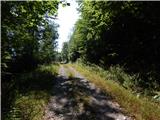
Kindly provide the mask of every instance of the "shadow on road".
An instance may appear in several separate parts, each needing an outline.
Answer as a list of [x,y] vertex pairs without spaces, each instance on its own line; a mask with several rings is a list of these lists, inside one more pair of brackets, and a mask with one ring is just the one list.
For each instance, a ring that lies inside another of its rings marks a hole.
[[84,79],[72,77],[73,78],[67,78],[60,76],[59,76],[55,82],[54,85],[51,101],[48,106],[48,110],[47,113],[51,115],[47,115],[49,116],[57,116],[61,119],[66,120],[115,120],[115,119],[112,114],[117,114],[122,112],[118,109],[117,110],[117,106],[110,103],[109,100],[110,102],[112,98],[107,95],[86,80]]

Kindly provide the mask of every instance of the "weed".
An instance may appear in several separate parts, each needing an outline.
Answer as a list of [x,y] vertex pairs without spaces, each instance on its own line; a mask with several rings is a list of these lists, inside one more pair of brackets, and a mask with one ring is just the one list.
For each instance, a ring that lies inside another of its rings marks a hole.
[[[117,78],[108,72],[105,73],[109,73],[108,77],[103,76],[105,75],[103,70],[103,73],[99,72],[101,71],[101,69],[92,67],[86,66],[79,64],[78,65],[74,64],[75,65],[71,65],[74,67],[88,79],[108,94],[108,93],[130,114],[134,116],[138,120],[160,120],[160,108],[156,103],[152,102],[147,99],[142,97],[140,98],[136,97],[129,89],[127,90],[123,87],[115,82],[116,80],[113,79]],[[114,78],[110,80],[109,78]],[[122,79],[124,78],[119,77]]]
[[52,93],[52,89],[56,75],[58,74],[58,65],[50,64],[52,65],[45,65],[39,66],[36,70],[29,73],[26,73],[19,75],[15,78],[16,84],[16,94],[15,99],[13,103],[9,113],[7,114],[5,119],[8,120],[40,120],[43,118],[44,112],[44,108],[46,104],[47,104]]

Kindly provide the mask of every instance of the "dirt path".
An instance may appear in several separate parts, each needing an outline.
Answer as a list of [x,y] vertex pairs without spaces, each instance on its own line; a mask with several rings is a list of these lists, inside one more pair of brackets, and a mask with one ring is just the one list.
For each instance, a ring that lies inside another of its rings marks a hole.
[[[62,66],[61,66],[59,71],[59,75],[53,87],[53,95],[47,107],[46,108],[45,113],[44,120],[131,120],[131,118],[127,116],[122,113],[122,110],[118,104],[114,102],[113,101],[109,96],[105,94],[98,88],[87,80],[73,68],[72,67],[66,68]],[[67,72],[69,71],[75,75],[71,78],[67,78]]]

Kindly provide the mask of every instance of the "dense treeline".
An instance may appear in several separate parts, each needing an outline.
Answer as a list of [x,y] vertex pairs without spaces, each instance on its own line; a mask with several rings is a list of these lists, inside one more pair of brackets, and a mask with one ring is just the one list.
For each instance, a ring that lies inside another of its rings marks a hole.
[[[45,52],[46,57],[48,53],[45,50],[52,48],[54,49],[50,52],[54,51],[55,45],[55,40],[58,36],[56,29],[56,27],[52,22],[52,26],[48,24],[49,23],[45,20],[48,16],[48,14],[55,14],[57,7],[57,2],[2,2],[2,55],[2,70],[4,71],[9,68],[13,70],[14,68],[10,68],[13,67],[15,62],[24,62],[18,66],[17,65],[19,64],[16,64],[16,68],[21,67],[20,69],[15,69],[16,70],[25,69],[25,67],[29,67],[28,69],[33,67],[35,65],[40,61],[43,61],[45,58],[41,52]],[[29,63],[24,64],[26,63],[25,62],[31,62]],[[44,17],[45,13],[46,14],[45,18]],[[47,56],[50,57],[52,56]]]
[[22,86],[27,85],[25,81],[21,84],[22,82],[18,80],[16,76],[20,75],[21,73],[28,72],[36,68],[39,64],[44,63],[48,63],[53,61],[57,58],[55,56],[57,53],[55,49],[57,45],[56,40],[58,36],[57,29],[57,25],[53,21],[54,17],[52,17],[57,15],[56,14],[58,7],[58,1],[39,1],[35,2],[27,1],[2,1],[1,4],[1,24],[1,48],[2,46],[1,53],[1,64],[2,74],[1,72],[2,78],[2,118],[4,118],[11,104],[14,100],[14,97],[17,92],[18,88],[22,88]]
[[64,42],[63,45],[61,55],[61,61],[63,61],[67,63],[68,61],[68,42]]
[[73,62],[79,59],[85,63],[89,63],[96,64],[107,70],[110,66],[118,66],[123,67],[125,72],[129,73],[131,75],[137,75],[130,82],[132,83],[131,87],[135,87],[132,89],[137,89],[141,90],[146,88],[150,90],[159,90],[160,86],[160,61],[159,57],[160,55],[160,15],[158,11],[160,10],[160,2],[143,2],[121,1],[116,2],[110,1],[84,1],[80,3],[80,9],[81,14],[80,18],[75,25],[73,33],[68,44],[68,59]]

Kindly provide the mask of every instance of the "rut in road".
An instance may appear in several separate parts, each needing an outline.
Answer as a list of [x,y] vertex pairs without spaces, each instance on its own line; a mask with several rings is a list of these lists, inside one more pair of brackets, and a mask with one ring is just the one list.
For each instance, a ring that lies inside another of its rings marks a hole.
[[[53,86],[53,94],[49,103],[45,111],[44,120],[131,120],[131,117],[129,117],[123,114],[122,109],[116,102],[113,102],[112,98],[107,95],[104,93],[92,83],[91,83],[87,80],[73,68],[72,67],[66,68],[61,65],[59,72],[59,75]],[[71,77],[66,76],[69,70],[74,76],[70,78]]]

